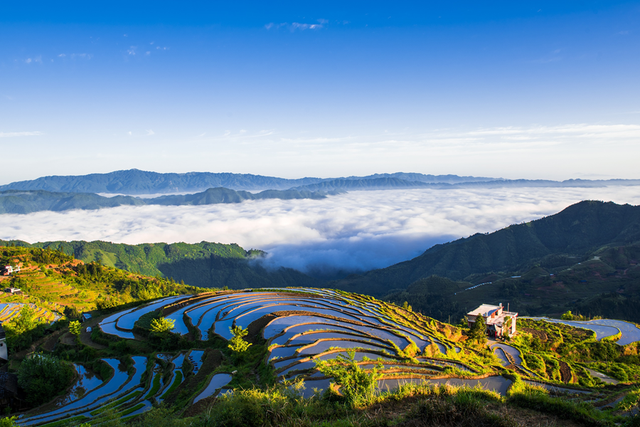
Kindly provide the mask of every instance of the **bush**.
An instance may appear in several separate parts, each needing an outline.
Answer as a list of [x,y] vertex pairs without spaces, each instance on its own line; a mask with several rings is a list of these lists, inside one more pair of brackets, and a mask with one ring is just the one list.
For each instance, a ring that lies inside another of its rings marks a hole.
[[175,320],[171,319],[168,319],[164,317],[161,317],[156,319],[151,320],[150,324],[150,328],[151,332],[157,335],[162,335],[169,332],[175,328]]
[[228,347],[233,351],[239,353],[245,352],[252,344],[247,342],[243,339],[248,333],[248,329],[243,329],[239,326],[233,326],[230,330],[234,337],[230,341]]
[[81,323],[78,321],[74,320],[69,323],[69,330],[73,335],[78,336],[80,335],[82,328]]
[[340,353],[336,359],[326,361],[320,360],[316,360],[316,368],[326,376],[333,378],[336,384],[340,385],[340,391],[347,402],[354,407],[363,405],[372,402],[378,382],[382,375],[379,371],[383,366],[379,363],[376,368],[368,372],[361,368],[355,360],[355,351],[349,350],[346,357]]
[[18,373],[18,384],[25,392],[29,403],[33,405],[38,405],[46,402],[50,400],[57,394],[66,388],[73,375],[72,367],[53,356],[41,353],[37,353],[26,359],[21,364]]

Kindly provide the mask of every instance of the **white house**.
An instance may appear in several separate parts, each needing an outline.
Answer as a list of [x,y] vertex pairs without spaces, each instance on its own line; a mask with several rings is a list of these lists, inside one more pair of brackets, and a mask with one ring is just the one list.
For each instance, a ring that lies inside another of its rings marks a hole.
[[501,303],[499,306],[483,304],[467,314],[468,326],[471,328],[479,316],[483,316],[485,320],[487,336],[488,335],[493,338],[505,336],[511,336],[515,334],[517,330],[517,319],[518,313],[514,312],[505,311]]

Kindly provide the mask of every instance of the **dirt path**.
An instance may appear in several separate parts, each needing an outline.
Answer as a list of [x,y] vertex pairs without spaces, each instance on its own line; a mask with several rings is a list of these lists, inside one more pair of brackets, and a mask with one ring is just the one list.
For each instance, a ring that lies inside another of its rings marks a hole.
[[87,332],[87,328],[91,328],[91,330],[98,327],[98,323],[107,316],[102,316],[90,319],[82,323],[82,328],[80,338],[81,343],[87,346],[100,350],[106,348],[106,346],[96,343],[91,340],[91,332]]
[[619,381],[604,374],[593,370],[591,369],[586,368],[592,376],[597,378],[607,384],[617,384],[620,382]]

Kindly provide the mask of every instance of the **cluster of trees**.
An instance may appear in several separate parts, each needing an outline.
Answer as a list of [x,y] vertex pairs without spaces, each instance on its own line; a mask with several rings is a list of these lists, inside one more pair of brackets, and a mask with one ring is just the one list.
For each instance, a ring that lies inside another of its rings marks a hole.
[[73,371],[70,365],[60,360],[54,356],[42,353],[35,353],[28,358],[22,361],[18,373],[18,384],[25,392],[27,401],[34,406],[44,403],[63,390],[67,387],[73,376]]
[[74,260],[74,257],[66,254],[64,252],[50,248],[40,249],[41,248],[36,248],[31,251],[32,258],[36,263],[49,265],[52,264],[62,264],[70,262]]

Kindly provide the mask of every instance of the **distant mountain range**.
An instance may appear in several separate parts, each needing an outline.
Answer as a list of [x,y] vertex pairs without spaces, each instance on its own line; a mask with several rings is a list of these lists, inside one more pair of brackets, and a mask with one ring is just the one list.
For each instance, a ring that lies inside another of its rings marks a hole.
[[539,180],[507,180],[498,178],[410,173],[375,174],[361,177],[323,178],[310,177],[298,179],[288,179],[248,174],[198,172],[180,173],[158,173],[133,169],[102,174],[94,174],[78,176],[49,176],[27,181],[15,182],[0,186],[0,190],[41,190],[51,192],[76,193],[104,193],[134,195],[184,193],[202,192],[207,189],[222,187],[236,191],[245,190],[254,191],[295,189],[301,191],[320,191],[410,188],[433,188],[525,186],[584,187],[618,185],[640,185],[640,180],[571,180],[561,181]]
[[[282,190],[329,181],[335,179],[312,178],[288,179],[249,174],[196,172],[182,173],[158,173],[133,169],[102,174],[93,174],[78,176],[46,176],[34,180],[15,182],[0,186],[0,190],[41,190],[53,192],[110,193],[116,193],[132,195],[141,194],[161,194],[192,192],[202,191],[211,188],[222,187],[235,190],[247,190],[256,191],[269,189]],[[441,175],[437,176],[414,173],[395,173],[393,174],[377,174],[365,177],[351,177],[342,179],[349,180],[362,180],[386,178],[393,178],[405,181],[435,183],[451,183],[489,181],[495,178],[460,177],[455,175]]]
[[120,196],[107,197],[91,193],[74,193],[52,192],[40,190],[12,190],[0,191],[0,214],[25,214],[40,211],[62,211],[74,209],[89,210],[93,209],[108,208],[126,205],[136,206],[147,205],[172,205],[176,206],[189,205],[206,205],[224,203],[239,203],[245,200],[276,199],[320,199],[325,198],[327,194],[335,194],[335,192],[328,192],[297,190],[266,190],[256,194],[245,191],[237,191],[224,188],[212,188],[200,193],[181,195],[167,195],[154,198],[141,198],[130,196]]

